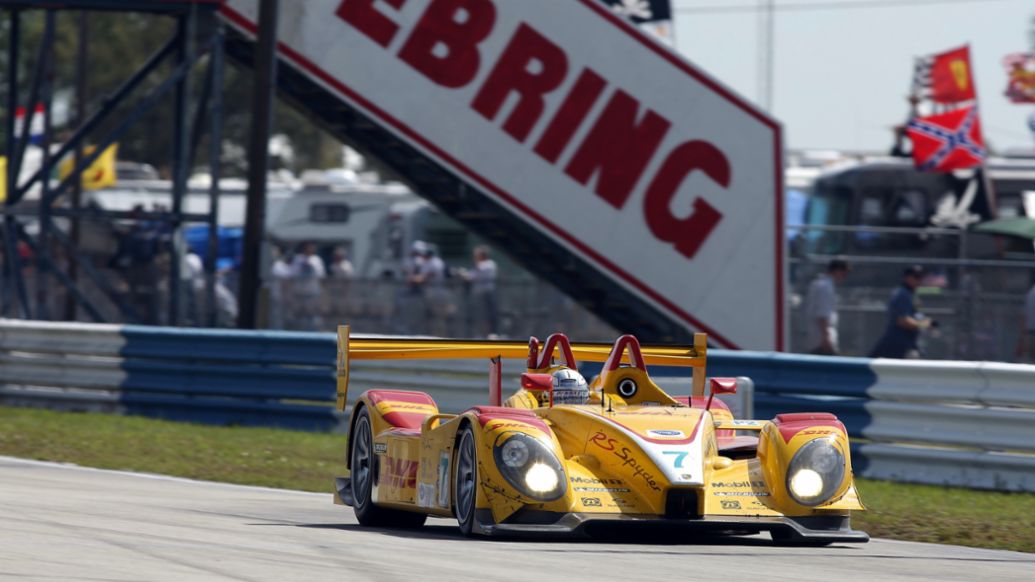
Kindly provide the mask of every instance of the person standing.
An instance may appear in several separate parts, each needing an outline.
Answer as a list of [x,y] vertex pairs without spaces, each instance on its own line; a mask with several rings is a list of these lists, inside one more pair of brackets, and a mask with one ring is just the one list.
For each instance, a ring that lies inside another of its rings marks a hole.
[[293,303],[291,294],[290,281],[294,274],[290,258],[285,255],[283,248],[275,245],[270,248],[273,259],[270,272],[271,277],[270,284],[270,329],[284,329],[286,319],[285,314],[289,313],[289,309]]
[[824,355],[835,355],[839,354],[838,331],[838,300],[836,286],[844,281],[849,271],[848,263],[841,259],[834,259],[829,262],[825,272],[820,274],[810,283],[804,306],[807,334],[807,344],[811,354]]
[[916,265],[906,268],[903,273],[902,284],[893,293],[887,307],[887,328],[871,352],[870,357],[877,358],[905,358],[914,359],[920,357],[918,342],[920,330],[930,328],[931,320],[917,311],[914,299],[915,291],[922,281],[925,271],[921,266]]
[[1035,284],[1033,284],[1026,296],[1023,313],[1021,319],[1021,326],[1020,335],[1017,346],[1016,354],[1018,361],[1031,364],[1035,364]]
[[342,247],[336,247],[333,252],[329,270],[331,278],[343,280],[347,280],[352,278],[354,271],[353,265],[349,259],[346,250]]
[[498,273],[498,268],[496,262],[490,258],[488,246],[480,245],[473,250],[473,269],[465,273],[464,277],[471,285],[472,318],[480,335],[483,331],[485,337],[494,338],[498,335],[498,313],[496,280]]
[[311,242],[307,242],[302,245],[301,251],[294,259],[292,266],[292,272],[294,281],[293,290],[297,305],[302,329],[312,331],[320,329],[323,323],[322,314],[322,281],[326,276],[326,269],[322,258],[316,254],[316,245]]
[[425,309],[425,319],[428,332],[433,335],[444,336],[448,335],[448,322],[454,308],[452,304],[449,291],[446,287],[446,265],[430,246],[426,248],[421,266],[416,278],[422,286]]

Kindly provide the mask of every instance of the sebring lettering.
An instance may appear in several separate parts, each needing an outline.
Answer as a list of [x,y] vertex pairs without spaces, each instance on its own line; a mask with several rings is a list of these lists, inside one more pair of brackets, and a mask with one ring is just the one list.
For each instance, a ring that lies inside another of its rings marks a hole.
[[[622,211],[654,158],[661,158],[659,169],[649,179],[642,209],[649,232],[688,259],[693,259],[722,219],[722,214],[702,197],[694,196],[689,209],[672,209],[677,192],[691,174],[698,172],[726,191],[733,175],[727,156],[711,142],[689,139],[666,152],[659,149],[672,128],[672,121],[644,105],[626,89],[615,87],[599,73],[588,67],[574,67],[563,48],[526,22],[519,25],[492,64],[480,49],[496,24],[496,4],[491,0],[432,0],[399,46],[397,57],[436,85],[454,90],[470,85],[483,67],[490,69],[469,107],[522,145],[540,125],[542,133],[531,149],[545,161],[556,166],[565,152],[572,152],[562,171],[572,180],[590,189],[611,207]],[[342,0],[335,13],[341,20],[387,50],[402,29],[393,17],[409,0]],[[545,119],[546,99],[574,75],[574,80],[552,117]],[[598,101],[603,105],[578,145],[571,142]]]

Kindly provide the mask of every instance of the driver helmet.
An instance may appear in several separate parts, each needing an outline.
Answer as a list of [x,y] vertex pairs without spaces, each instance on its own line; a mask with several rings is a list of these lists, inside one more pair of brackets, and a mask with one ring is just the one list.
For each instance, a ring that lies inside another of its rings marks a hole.
[[564,368],[553,372],[553,400],[554,404],[586,404],[589,399],[589,391],[587,382],[583,376],[578,372],[574,370]]

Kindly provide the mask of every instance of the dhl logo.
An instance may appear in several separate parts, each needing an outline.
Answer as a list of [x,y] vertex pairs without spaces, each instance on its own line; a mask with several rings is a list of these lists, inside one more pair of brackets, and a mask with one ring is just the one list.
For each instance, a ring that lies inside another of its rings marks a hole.
[[382,482],[392,488],[415,488],[418,465],[418,461],[414,461],[389,457],[385,457],[383,461],[382,470]]
[[388,412],[397,411],[407,411],[420,412],[435,413],[437,409],[432,405],[419,403],[415,403],[392,401],[382,401],[377,404],[378,411],[383,414]]

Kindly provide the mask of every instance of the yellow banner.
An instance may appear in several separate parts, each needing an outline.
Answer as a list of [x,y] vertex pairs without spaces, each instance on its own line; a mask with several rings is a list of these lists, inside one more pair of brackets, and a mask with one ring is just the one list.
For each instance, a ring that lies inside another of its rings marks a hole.
[[7,192],[6,194],[7,180],[7,158],[0,155],[0,203],[6,202]]
[[[116,157],[118,144],[112,144],[91,164],[81,174],[82,186],[83,190],[94,190],[116,185]],[[74,156],[69,156],[61,162],[59,169],[59,176],[62,181],[74,170]],[[83,151],[83,156],[90,156],[96,150],[96,146],[87,146]]]

